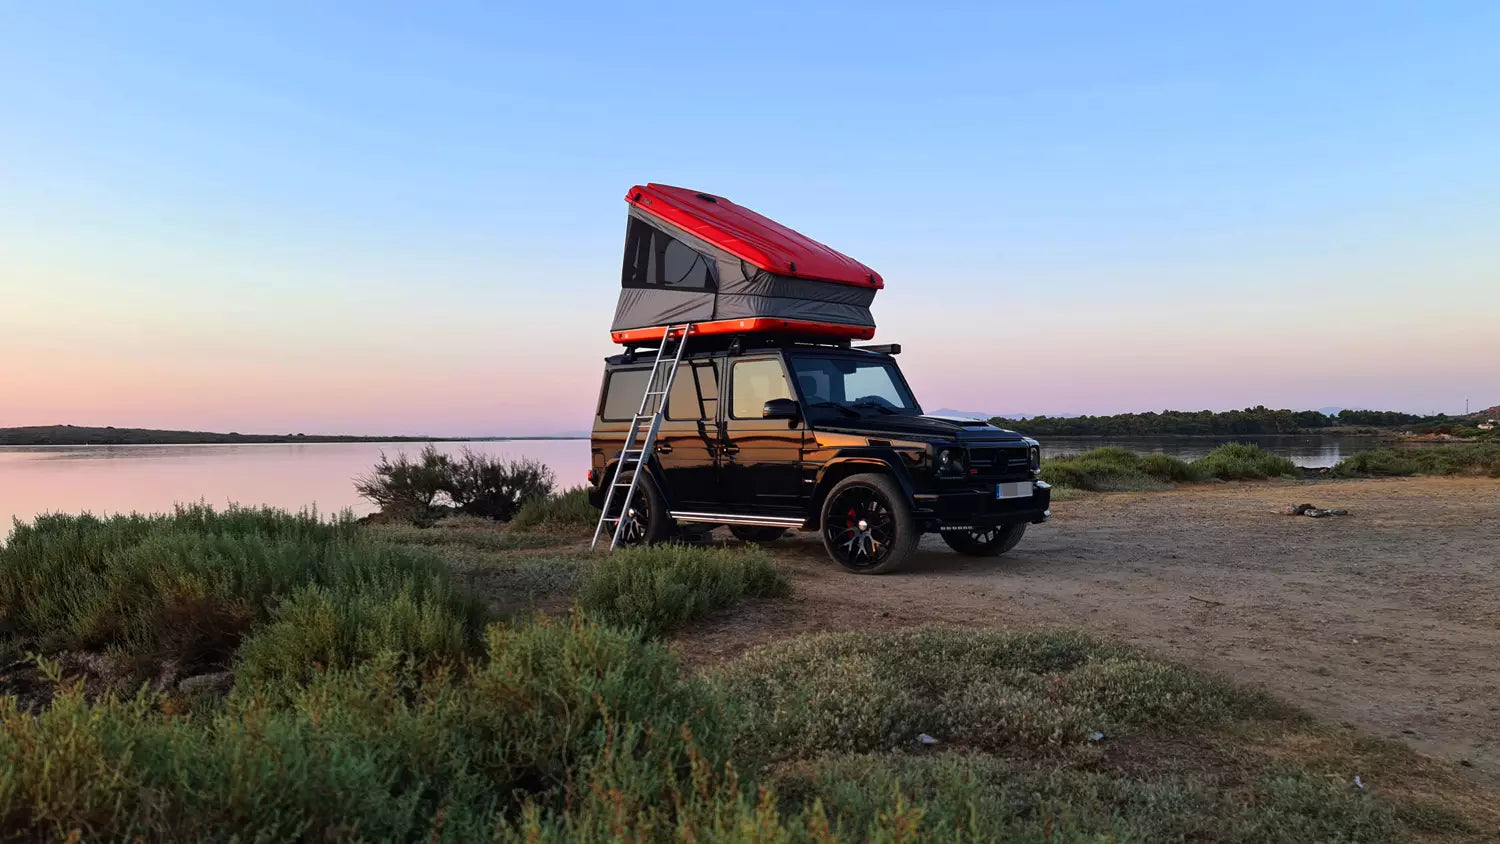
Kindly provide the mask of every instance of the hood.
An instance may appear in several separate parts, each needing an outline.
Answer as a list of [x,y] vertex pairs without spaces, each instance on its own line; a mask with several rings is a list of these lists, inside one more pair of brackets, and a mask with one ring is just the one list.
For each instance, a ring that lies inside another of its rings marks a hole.
[[959,441],[1019,441],[1025,438],[1019,433],[997,427],[981,420],[952,417],[893,415],[876,414],[865,415],[859,419],[839,419],[821,420],[813,425],[816,430],[878,436],[882,434]]

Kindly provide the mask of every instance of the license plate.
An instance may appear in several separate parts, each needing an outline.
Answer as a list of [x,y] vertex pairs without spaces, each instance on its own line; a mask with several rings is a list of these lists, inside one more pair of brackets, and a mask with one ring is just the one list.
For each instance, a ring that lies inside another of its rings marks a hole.
[[995,499],[1003,499],[1031,497],[1033,493],[1031,481],[1003,483],[996,484]]

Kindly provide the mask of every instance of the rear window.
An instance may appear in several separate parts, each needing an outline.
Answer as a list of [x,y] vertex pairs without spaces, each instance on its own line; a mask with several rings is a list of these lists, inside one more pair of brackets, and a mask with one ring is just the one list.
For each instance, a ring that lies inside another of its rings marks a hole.
[[[616,370],[608,374],[601,416],[605,421],[627,421],[633,418],[640,406],[650,372],[650,367],[642,369]],[[653,413],[654,404],[646,409],[646,413]]]

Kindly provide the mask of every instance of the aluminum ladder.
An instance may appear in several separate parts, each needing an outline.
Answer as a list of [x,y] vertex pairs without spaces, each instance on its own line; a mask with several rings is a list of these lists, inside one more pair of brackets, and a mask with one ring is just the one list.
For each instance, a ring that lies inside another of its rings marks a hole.
[[[601,513],[590,547],[596,549],[607,522],[616,523],[608,550],[612,551],[618,546],[626,523],[625,516],[644,472],[643,467],[655,444],[678,367],[682,359],[692,323],[685,323],[666,327],[637,413],[632,420],[602,507]],[[626,491],[619,516],[610,517],[611,506],[618,489]],[[642,424],[649,422],[639,450],[633,447]],[[668,351],[674,334],[679,334],[675,350],[668,359]],[[620,480],[627,467],[634,470],[628,483]],[[656,399],[654,411],[646,411]],[[664,376],[662,370],[664,364],[669,365]]]

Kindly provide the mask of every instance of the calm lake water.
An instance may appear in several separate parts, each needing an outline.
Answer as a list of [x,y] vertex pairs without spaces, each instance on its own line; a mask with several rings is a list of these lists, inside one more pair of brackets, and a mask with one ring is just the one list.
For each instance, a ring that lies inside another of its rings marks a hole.
[[[315,505],[320,512],[333,513],[347,508],[362,516],[374,508],[355,493],[353,479],[370,471],[383,452],[392,456],[401,451],[413,455],[421,450],[423,443],[323,443],[315,444],[0,447],[0,538],[9,533],[12,518],[27,520],[40,513],[55,512],[103,514],[168,511],[174,503],[204,502],[219,507],[232,503],[297,509]],[[542,461],[556,471],[559,487],[584,484],[589,463],[588,440],[518,440],[501,442],[436,443],[438,450],[456,454],[466,446],[478,452],[510,458],[529,457]]]
[[[311,505],[328,514],[347,508],[362,516],[373,508],[354,492],[353,478],[369,471],[383,453],[418,452],[420,443],[334,443],[318,444],[0,447],[0,537],[8,533],[12,517],[26,520],[45,512],[104,514],[165,511],[175,503],[205,502],[220,507],[232,503],[299,509]],[[437,448],[454,454],[466,446],[488,455],[537,458],[555,470],[560,487],[584,483],[589,463],[587,440],[519,440],[502,442],[440,443]],[[1347,456],[1379,445],[1373,438],[1342,438],[1319,436],[1236,438],[1253,441],[1306,467],[1330,466]],[[1161,452],[1191,460],[1232,439],[1110,438],[1058,438],[1043,440],[1044,456],[1064,456],[1104,445],[1119,445],[1140,452]]]

